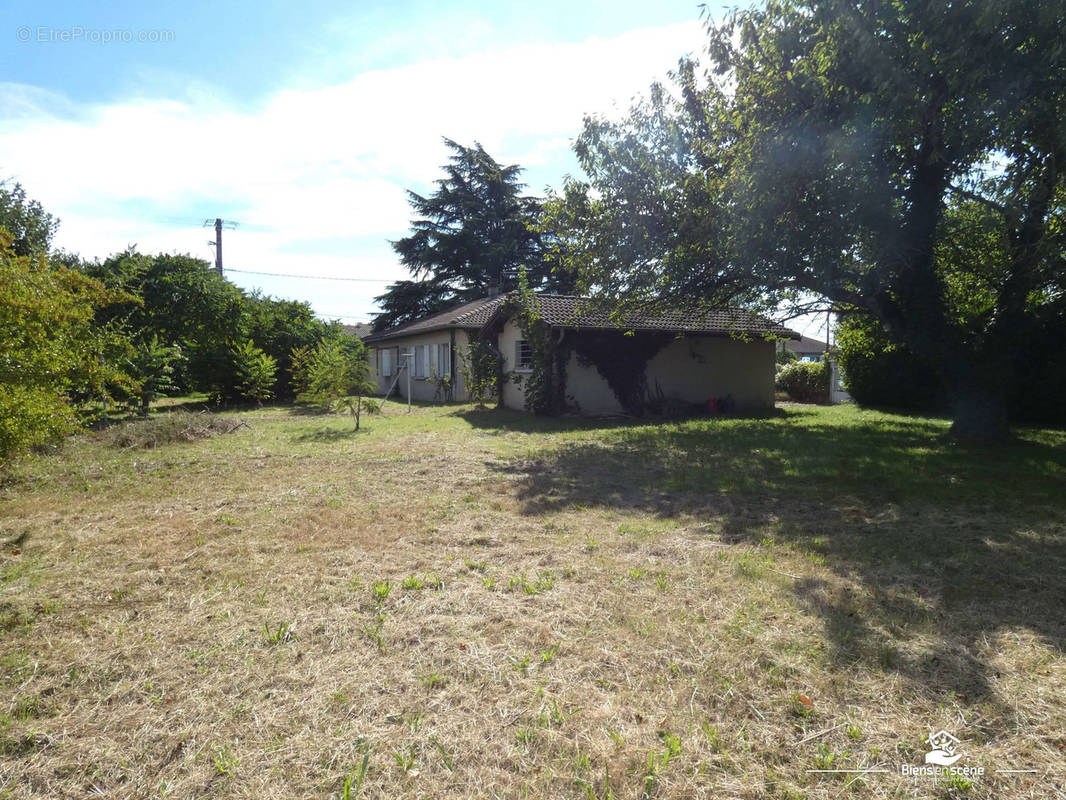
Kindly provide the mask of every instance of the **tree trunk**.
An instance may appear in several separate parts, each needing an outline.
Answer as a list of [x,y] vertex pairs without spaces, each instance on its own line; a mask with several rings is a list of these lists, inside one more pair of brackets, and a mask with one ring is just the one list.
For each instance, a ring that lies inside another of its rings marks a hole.
[[1001,393],[993,390],[974,388],[970,387],[954,393],[951,406],[952,418],[951,435],[957,438],[972,441],[1000,441],[1006,439],[1010,433],[1005,399]]

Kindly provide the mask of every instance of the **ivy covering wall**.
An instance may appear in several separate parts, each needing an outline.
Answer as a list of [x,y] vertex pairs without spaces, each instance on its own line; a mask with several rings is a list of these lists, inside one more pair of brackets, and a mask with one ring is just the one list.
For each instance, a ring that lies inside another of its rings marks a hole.
[[639,418],[648,414],[647,364],[674,338],[668,333],[638,333],[618,331],[588,331],[571,334],[571,344],[581,366],[594,367],[607,383],[624,411]]

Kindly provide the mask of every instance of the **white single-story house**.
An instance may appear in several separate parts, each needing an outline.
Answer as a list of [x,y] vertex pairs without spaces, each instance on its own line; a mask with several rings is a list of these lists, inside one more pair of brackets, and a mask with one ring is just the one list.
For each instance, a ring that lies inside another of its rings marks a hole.
[[[750,412],[774,407],[775,341],[800,338],[798,333],[743,310],[628,314],[619,319],[586,298],[538,293],[534,297],[539,324],[549,327],[563,377],[566,407],[582,414],[603,415],[633,412],[610,385],[604,361],[640,351],[638,392],[677,405],[733,408]],[[461,366],[472,343],[482,342],[500,355],[501,405],[521,410],[525,404],[524,378],[532,372],[530,347],[516,319],[517,296],[513,293],[487,297],[364,337],[374,377],[382,393],[394,392],[421,401],[470,399]]]

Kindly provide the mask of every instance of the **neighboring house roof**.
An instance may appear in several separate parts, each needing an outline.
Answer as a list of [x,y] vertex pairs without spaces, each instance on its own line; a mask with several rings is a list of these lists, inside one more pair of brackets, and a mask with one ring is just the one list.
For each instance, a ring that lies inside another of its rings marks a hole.
[[372,325],[369,323],[358,323],[354,325],[342,325],[342,329],[345,334],[351,335],[362,338],[370,334],[372,330]]
[[[798,339],[800,334],[764,318],[740,309],[730,309],[695,312],[668,310],[663,312],[631,313],[618,320],[612,319],[610,311],[586,298],[538,293],[536,297],[537,310],[542,321],[554,327],[609,330],[651,331],[675,333],[733,334],[768,334]],[[368,336],[364,340],[369,343],[450,328],[481,328],[502,312],[504,303],[514,293],[479,300]]]
[[806,336],[801,336],[798,341],[789,341],[785,343],[785,347],[798,354],[824,354],[827,348],[825,342]]

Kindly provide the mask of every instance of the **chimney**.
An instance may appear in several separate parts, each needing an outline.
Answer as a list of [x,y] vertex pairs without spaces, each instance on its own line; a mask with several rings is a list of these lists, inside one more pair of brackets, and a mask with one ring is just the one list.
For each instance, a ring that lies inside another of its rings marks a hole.
[[490,281],[487,287],[488,297],[495,297],[499,295],[500,291],[498,282],[494,281]]

